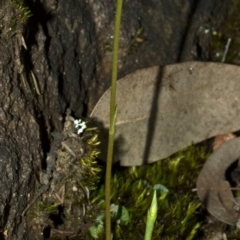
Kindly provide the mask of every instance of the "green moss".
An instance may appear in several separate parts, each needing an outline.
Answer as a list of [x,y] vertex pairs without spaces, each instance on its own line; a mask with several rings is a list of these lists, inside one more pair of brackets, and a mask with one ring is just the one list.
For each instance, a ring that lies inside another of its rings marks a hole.
[[26,3],[22,0],[12,0],[8,1],[5,1],[1,2],[1,6],[0,6],[2,11],[0,13],[0,33],[2,36],[10,34],[12,36],[19,33],[22,34],[22,33],[24,26],[30,17],[31,13],[29,9],[25,4]]
[[30,17],[31,15],[31,13],[29,9],[26,5],[24,1],[22,0],[13,0],[9,2],[11,3],[10,4],[15,8],[16,12],[16,14],[15,25],[17,24],[16,22],[20,22],[21,24],[25,24]]
[[129,44],[128,50],[128,54],[130,55],[136,53],[139,48],[141,45],[141,44],[145,42],[146,40],[143,36],[143,30],[144,29],[140,28],[138,29],[137,29],[134,36],[132,36]]
[[[153,164],[139,167],[123,168],[115,167],[112,179],[112,202],[116,204],[124,206],[128,211],[131,219],[127,225],[123,225],[115,223],[115,229],[117,225],[118,231],[114,239],[143,239],[145,228],[147,211],[151,203],[154,185],[160,184],[164,186],[169,190],[167,193],[158,189],[158,216],[153,235],[153,239],[159,239],[160,235],[162,239],[198,239],[197,235],[200,228],[198,209],[201,203],[196,196],[196,192],[191,192],[195,186],[196,180],[201,167],[209,154],[203,148],[191,146],[170,158],[159,161]],[[99,204],[99,209],[104,209],[104,185],[102,185],[99,190],[94,192],[92,202]]]
[[50,239],[66,239],[66,236],[72,236],[76,235],[76,239],[87,239],[78,236],[87,235],[89,229],[83,234],[81,229],[85,228],[85,221],[93,221],[97,216],[93,206],[90,202],[89,196],[89,192],[94,191],[98,187],[100,179],[102,178],[102,168],[96,160],[98,153],[98,143],[99,145],[97,129],[93,128],[87,128],[82,136],[74,135],[72,128],[73,120],[71,117],[69,122],[66,121],[66,126],[71,127],[61,135],[63,136],[62,146],[58,151],[56,165],[52,181],[51,182],[50,189],[42,194],[40,198],[35,202],[29,211],[28,218],[31,226],[36,230],[36,234],[42,235],[45,228],[51,228],[52,235]]

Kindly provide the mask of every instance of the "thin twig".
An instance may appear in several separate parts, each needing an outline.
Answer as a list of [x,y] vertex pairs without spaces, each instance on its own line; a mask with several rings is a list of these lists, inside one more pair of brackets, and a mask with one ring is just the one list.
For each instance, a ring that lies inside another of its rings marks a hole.
[[71,149],[65,142],[62,142],[62,146],[75,158],[76,158],[76,155]]
[[28,210],[41,195],[48,190],[49,186],[50,185],[42,185],[41,189],[40,187],[40,192],[31,202],[23,211],[21,215],[23,217]]
[[30,70],[33,80],[33,84],[34,82],[35,89],[38,95],[42,95],[41,94],[40,90],[38,86],[37,80],[33,72],[31,71]]
[[222,59],[222,63],[225,62],[226,57],[229,50],[229,49],[231,42],[232,39],[230,38],[228,38],[227,44],[226,44],[224,53]]

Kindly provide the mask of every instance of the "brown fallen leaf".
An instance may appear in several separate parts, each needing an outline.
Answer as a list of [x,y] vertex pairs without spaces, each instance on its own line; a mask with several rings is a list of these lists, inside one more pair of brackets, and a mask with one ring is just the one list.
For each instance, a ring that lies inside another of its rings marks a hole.
[[237,138],[235,137],[237,136],[232,133],[227,133],[229,134],[224,134],[216,136],[213,143],[213,151],[214,151],[218,148],[225,142],[234,138]]
[[237,203],[233,195],[232,190],[230,184],[226,179],[226,172],[229,167],[239,159],[240,155],[240,137],[234,138],[224,143],[211,154],[204,165],[198,177],[197,182],[197,189],[198,195],[201,200],[203,204],[211,214],[219,220],[228,224],[233,225],[237,224],[240,217],[239,211],[237,211],[236,207]]
[[[154,162],[158,160],[163,159],[177,152],[187,146],[227,132],[233,132],[240,129],[239,123],[240,113],[240,81],[239,83],[240,70],[239,66],[218,63],[190,62],[171,65],[163,67],[155,67],[139,70],[118,81],[117,86],[117,110],[115,151],[114,153],[115,161],[120,161],[121,166],[135,166]],[[107,90],[96,105],[91,115],[99,124],[102,131],[100,135],[101,139],[101,159],[106,160],[106,153],[108,136],[109,118],[109,107],[110,91]]]

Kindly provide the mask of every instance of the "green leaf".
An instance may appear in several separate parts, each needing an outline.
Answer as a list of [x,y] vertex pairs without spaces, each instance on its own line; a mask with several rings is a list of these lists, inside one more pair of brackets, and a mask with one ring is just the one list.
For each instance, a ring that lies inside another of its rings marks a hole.
[[124,225],[128,223],[129,221],[129,214],[127,209],[123,206],[119,205],[111,204],[111,208],[112,218],[114,220],[119,224],[124,224]]
[[169,191],[164,185],[160,184],[155,184],[153,187],[153,189],[162,193],[168,193]]
[[91,235],[94,239],[98,239],[100,234],[103,232],[104,228],[104,226],[102,225],[97,225],[95,226],[91,226],[89,229]]

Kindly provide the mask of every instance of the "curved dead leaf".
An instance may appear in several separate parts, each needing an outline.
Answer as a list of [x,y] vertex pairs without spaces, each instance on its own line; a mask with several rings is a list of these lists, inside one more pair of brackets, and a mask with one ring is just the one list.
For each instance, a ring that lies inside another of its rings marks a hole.
[[[240,81],[239,83],[240,69],[238,66],[216,63],[192,62],[171,65],[164,67],[155,67],[139,70],[118,81],[117,88],[117,120],[116,124],[115,161],[120,160],[121,165],[126,166],[141,165],[145,163],[150,163],[167,157],[185,147],[193,143],[197,143],[206,139],[214,136],[239,130],[240,104],[239,91],[240,93]],[[106,156],[107,142],[107,134],[109,123],[109,107],[110,91],[107,90],[95,107],[90,117],[95,118],[103,128],[101,149],[102,153],[101,158],[104,160]]]
[[212,215],[221,221],[232,225],[236,224],[239,219],[240,215],[235,209],[236,203],[229,183],[226,179],[227,170],[231,165],[237,161],[240,156],[240,138],[238,137],[230,140],[224,143],[212,154],[210,156],[204,165],[198,177],[197,184],[197,190],[199,197],[205,206]]
[[232,133],[226,133],[228,134],[224,134],[216,136],[212,145],[213,147],[213,151],[220,147],[223,143],[230,140],[230,139],[237,138],[235,137],[237,136]]

